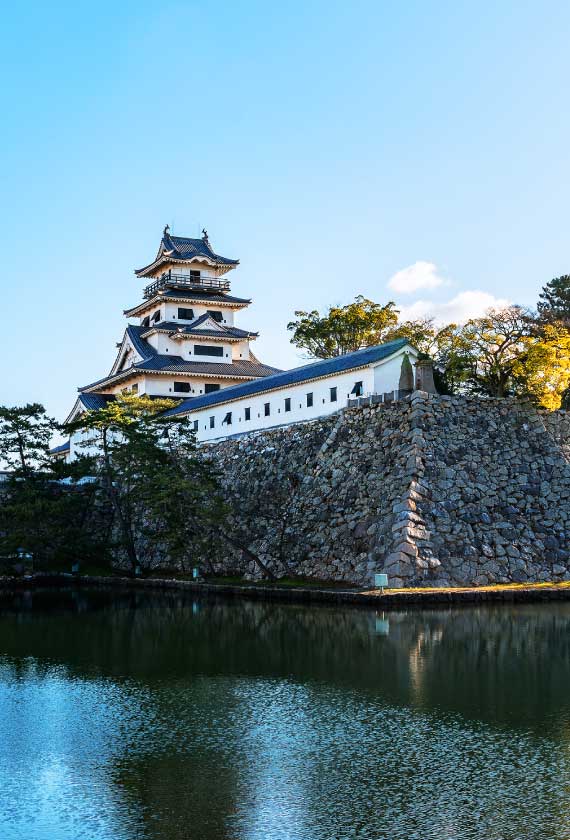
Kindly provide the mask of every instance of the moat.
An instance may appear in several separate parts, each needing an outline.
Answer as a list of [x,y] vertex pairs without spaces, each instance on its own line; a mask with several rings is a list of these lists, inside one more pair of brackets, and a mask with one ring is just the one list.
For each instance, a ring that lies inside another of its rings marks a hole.
[[39,590],[0,593],[0,835],[3,840],[221,840],[345,840],[468,840],[570,839],[570,604],[556,604],[378,612],[369,610],[194,598],[185,592]]

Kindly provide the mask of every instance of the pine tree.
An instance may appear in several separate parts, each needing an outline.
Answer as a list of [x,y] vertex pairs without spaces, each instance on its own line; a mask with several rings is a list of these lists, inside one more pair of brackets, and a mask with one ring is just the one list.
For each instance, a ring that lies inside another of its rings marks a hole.
[[555,278],[545,285],[539,296],[538,309],[539,315],[541,320],[548,323],[558,322],[567,328],[570,328],[570,275],[565,275]]

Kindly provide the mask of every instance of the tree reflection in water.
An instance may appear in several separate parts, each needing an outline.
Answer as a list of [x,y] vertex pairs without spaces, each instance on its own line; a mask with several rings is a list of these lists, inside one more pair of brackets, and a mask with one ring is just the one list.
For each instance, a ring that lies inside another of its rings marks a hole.
[[211,600],[198,603],[183,593],[54,590],[0,594],[0,835],[3,839],[162,838],[295,838],[301,840],[352,838],[568,838],[570,831],[565,795],[570,779],[568,736],[570,672],[570,605],[392,612],[377,616],[373,611]]

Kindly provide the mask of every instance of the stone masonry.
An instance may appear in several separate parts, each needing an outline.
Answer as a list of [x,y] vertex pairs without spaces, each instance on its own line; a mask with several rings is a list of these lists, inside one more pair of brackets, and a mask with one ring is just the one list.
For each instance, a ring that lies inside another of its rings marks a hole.
[[[407,400],[349,408],[325,419],[228,440],[204,448],[222,470],[225,491],[231,510],[231,528],[248,550],[276,573],[367,585],[376,571],[387,571],[392,586],[464,585],[570,579],[570,412],[545,413],[516,400],[446,397],[415,391]],[[260,566],[242,552],[221,550],[216,559],[217,571],[244,573],[253,579],[261,574]]]

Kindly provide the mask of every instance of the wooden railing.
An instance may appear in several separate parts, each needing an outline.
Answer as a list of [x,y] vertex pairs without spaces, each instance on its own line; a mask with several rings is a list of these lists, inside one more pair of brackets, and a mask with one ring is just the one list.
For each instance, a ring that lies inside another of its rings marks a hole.
[[191,275],[175,274],[168,272],[147,286],[144,290],[144,297],[149,298],[154,297],[160,290],[171,288],[175,289],[179,288],[187,290],[193,289],[203,291],[211,291],[224,292],[229,291],[230,287],[229,281],[208,277],[195,277]]

